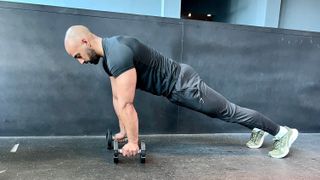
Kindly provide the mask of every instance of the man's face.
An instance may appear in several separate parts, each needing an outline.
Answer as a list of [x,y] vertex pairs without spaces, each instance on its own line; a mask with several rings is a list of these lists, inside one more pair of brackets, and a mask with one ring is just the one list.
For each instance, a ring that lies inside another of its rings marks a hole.
[[85,44],[82,44],[78,47],[71,48],[69,51],[71,52],[69,54],[77,60],[78,60],[80,64],[89,64],[87,63],[94,64],[98,64],[101,57],[95,51],[95,50],[90,47],[86,46],[88,45],[84,43]]
[[101,57],[92,49],[90,48],[88,48],[86,49],[89,61],[86,61],[92,64],[98,64]]

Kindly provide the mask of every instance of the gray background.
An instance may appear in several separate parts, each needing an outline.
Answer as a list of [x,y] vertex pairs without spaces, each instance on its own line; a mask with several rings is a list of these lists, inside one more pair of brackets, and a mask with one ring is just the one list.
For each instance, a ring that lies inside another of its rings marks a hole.
[[[192,65],[209,85],[232,101],[240,105],[258,110],[281,124],[296,127],[303,132],[320,132],[320,107],[318,103],[320,99],[320,85],[318,68],[320,64],[320,34],[308,32],[234,25],[218,23],[194,21],[84,10],[0,2],[0,135],[89,135],[104,134],[106,127],[117,130],[117,122],[112,105],[110,84],[108,77],[104,72],[102,66],[81,65],[66,54],[63,44],[64,33],[71,24],[82,24],[88,26],[92,31],[100,36],[110,36],[120,34],[130,35],[137,38],[175,60]],[[238,125],[223,122],[172,104],[164,98],[137,91],[135,103],[139,116],[141,134],[160,133],[204,133],[227,132],[247,132],[248,130]]]

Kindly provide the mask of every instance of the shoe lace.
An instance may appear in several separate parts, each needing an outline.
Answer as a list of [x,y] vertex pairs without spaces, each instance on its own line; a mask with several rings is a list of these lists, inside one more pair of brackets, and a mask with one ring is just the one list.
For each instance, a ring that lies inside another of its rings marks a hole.
[[282,143],[281,138],[280,140],[276,139],[274,141],[273,147],[274,145],[274,149],[279,149],[280,148]]
[[280,144],[279,141],[280,140],[275,140],[273,144],[273,149],[278,149]]
[[256,142],[258,137],[259,132],[258,134],[258,132],[253,132],[251,135],[251,140],[254,142]]

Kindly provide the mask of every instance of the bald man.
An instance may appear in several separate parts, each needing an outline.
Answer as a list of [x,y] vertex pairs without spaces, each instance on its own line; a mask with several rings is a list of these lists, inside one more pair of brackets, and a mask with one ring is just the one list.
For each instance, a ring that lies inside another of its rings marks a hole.
[[250,148],[261,148],[265,135],[270,134],[274,136],[274,145],[272,150],[268,153],[271,157],[278,158],[282,158],[287,155],[292,144],[298,138],[298,130],[279,125],[257,111],[239,106],[229,101],[220,94],[208,86],[198,75],[191,66],[179,63],[169,58],[164,56],[153,48],[149,47],[133,37],[123,36],[118,36],[102,38],[92,33],[87,27],[80,25],[70,26],[65,35],[65,48],[68,54],[76,59],[82,64],[98,64],[101,58],[105,72],[109,75],[112,89],[113,99],[113,106],[119,121],[120,132],[115,135],[115,140],[122,140],[127,136],[128,142],[122,147],[124,156],[132,156],[136,155],[139,149],[138,144],[138,117],[133,103],[136,89],[140,89],[159,96],[164,96],[170,101],[176,104],[202,113],[213,118],[218,118],[227,122],[237,123],[252,130],[250,140],[245,144]]

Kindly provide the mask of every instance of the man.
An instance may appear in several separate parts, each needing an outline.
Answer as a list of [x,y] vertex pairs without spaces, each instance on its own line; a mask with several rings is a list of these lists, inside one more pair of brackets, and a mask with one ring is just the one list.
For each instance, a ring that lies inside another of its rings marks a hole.
[[65,35],[65,48],[68,54],[76,59],[82,64],[98,64],[101,57],[103,60],[103,67],[110,78],[113,97],[113,105],[119,121],[120,132],[115,135],[115,140],[123,140],[127,135],[128,139],[128,143],[123,146],[123,156],[132,156],[136,155],[139,149],[138,144],[138,118],[137,113],[133,104],[136,88],[149,92],[155,95],[164,96],[174,103],[205,114],[213,118],[218,118],[225,121],[239,124],[252,129],[251,139],[245,144],[250,148],[257,148],[261,147],[265,136],[268,134],[275,136],[273,150],[269,152],[270,156],[276,158],[284,158],[289,152],[290,146],[296,139],[298,135],[298,131],[284,126],[280,126],[263,115],[256,111],[242,107],[230,102],[224,97],[207,85],[189,65],[176,62],[171,59],[164,56],[157,51],[145,45],[135,38],[124,36],[116,36],[108,38],[101,38],[92,33],[87,27],[80,25],[70,26]]

